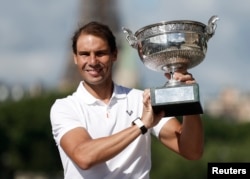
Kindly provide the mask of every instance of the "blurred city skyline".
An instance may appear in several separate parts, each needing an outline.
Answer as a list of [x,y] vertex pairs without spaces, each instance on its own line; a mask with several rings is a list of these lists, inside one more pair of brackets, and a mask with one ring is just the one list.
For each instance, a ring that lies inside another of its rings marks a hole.
[[[45,1],[36,1],[28,0],[24,1],[12,0],[0,0],[1,4],[0,9],[0,23],[0,82],[9,85],[17,84],[22,85],[30,85],[36,83],[40,83],[52,88],[57,86],[61,78],[65,72],[67,63],[70,58],[71,49],[70,48],[72,34],[81,21],[80,16],[80,0]],[[208,19],[213,15],[218,15],[220,19],[217,23],[217,28],[215,34],[208,42],[208,49],[206,57],[202,63],[196,67],[189,70],[193,74],[200,86],[201,93],[206,94],[217,93],[223,89],[229,87],[234,87],[239,90],[244,91],[250,91],[250,84],[246,80],[250,63],[248,59],[250,53],[249,49],[250,37],[248,33],[250,29],[249,21],[250,13],[250,2],[246,0],[232,1],[221,0],[223,1],[207,0],[202,1],[194,0],[188,1],[182,0],[176,1],[154,0],[117,0],[117,12],[119,12],[120,24],[120,30],[124,26],[135,32],[144,26],[162,21],[179,20],[194,20],[207,24]],[[139,78],[143,88],[161,86],[167,81],[162,74],[147,69],[140,61],[136,51],[127,44],[127,57],[133,58],[137,67]],[[125,35],[121,34],[121,43],[126,45]]]

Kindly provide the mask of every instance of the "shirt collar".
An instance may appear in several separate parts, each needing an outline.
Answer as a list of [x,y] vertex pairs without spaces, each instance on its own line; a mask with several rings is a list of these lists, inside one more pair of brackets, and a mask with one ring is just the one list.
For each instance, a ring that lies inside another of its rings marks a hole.
[[[83,84],[85,82],[83,81],[82,80],[78,86],[76,93],[80,99],[82,99],[84,103],[89,104],[93,104],[100,100],[96,98],[89,93],[86,89]],[[111,99],[114,98],[118,99],[125,98],[127,96],[127,92],[126,92],[125,88],[122,87],[114,83],[114,91],[113,91]]]

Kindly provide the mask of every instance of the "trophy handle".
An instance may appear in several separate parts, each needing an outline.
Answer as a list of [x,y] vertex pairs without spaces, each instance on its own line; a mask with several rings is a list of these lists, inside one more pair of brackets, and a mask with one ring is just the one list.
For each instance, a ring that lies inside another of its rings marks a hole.
[[220,19],[219,18],[217,15],[212,16],[209,20],[208,23],[208,25],[206,27],[206,33],[205,31],[207,38],[207,42],[214,34],[217,26],[216,22]]
[[126,37],[126,38],[128,42],[130,45],[131,46],[134,48],[137,48],[138,44],[137,43],[137,39],[134,35],[132,31],[124,27],[122,27],[123,32],[128,35]]

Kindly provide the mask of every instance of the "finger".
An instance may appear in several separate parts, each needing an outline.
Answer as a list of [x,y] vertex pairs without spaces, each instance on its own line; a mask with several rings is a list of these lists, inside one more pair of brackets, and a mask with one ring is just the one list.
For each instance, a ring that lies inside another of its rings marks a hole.
[[150,89],[146,89],[145,88],[144,93],[150,93]]
[[147,104],[150,98],[150,90],[149,89],[145,89],[143,93],[143,103],[146,104]]
[[149,97],[150,95],[150,90],[149,89],[145,89],[143,93],[143,98]]
[[175,79],[180,81],[183,82],[190,81],[194,81],[195,80],[192,75],[191,73],[184,73],[186,74],[178,73],[176,72],[174,75],[174,77]]
[[170,73],[166,73],[164,74],[167,79],[170,79],[171,77]]

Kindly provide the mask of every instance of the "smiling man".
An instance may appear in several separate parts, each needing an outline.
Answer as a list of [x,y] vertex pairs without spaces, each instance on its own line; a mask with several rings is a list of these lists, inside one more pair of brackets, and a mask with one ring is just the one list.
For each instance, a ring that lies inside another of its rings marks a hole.
[[[148,89],[143,91],[136,89],[127,88],[114,83],[112,79],[112,68],[114,63],[117,59],[117,49],[115,39],[108,26],[102,24],[97,22],[90,22],[77,30],[72,39],[72,47],[74,55],[74,61],[77,66],[83,80],[73,94],[61,99],[56,100],[51,109],[51,122],[53,135],[59,150],[64,170],[64,175],[65,179],[81,179],[85,178],[92,179],[125,179],[123,178],[136,179],[149,178],[149,174],[151,166],[151,134],[155,135],[167,148],[190,160],[195,160],[201,158],[203,151],[203,129],[200,115],[183,116],[183,122],[181,123],[174,117],[164,117],[164,111],[157,114],[153,112],[150,99],[150,93]],[[175,73],[174,78],[186,83],[195,83],[192,75],[188,74]]]

